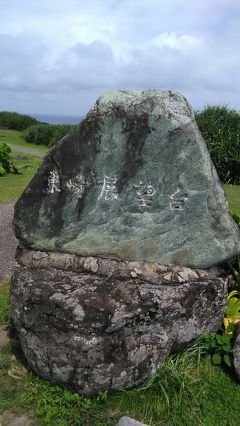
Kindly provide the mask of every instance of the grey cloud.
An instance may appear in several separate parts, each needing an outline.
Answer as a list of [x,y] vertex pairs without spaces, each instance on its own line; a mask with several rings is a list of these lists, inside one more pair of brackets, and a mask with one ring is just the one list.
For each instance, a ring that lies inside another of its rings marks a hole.
[[[240,108],[239,92],[240,88],[238,75],[240,66],[239,45],[240,31],[237,17],[240,10],[240,3],[236,0],[216,0],[197,2],[190,2],[186,0],[161,1],[151,0],[125,0],[121,2],[112,0],[80,2],[76,0],[47,2],[43,0],[30,3],[26,0],[21,3],[21,10],[16,0],[11,0],[12,20],[8,33],[13,35],[0,34],[0,87],[2,94],[0,109],[5,105],[14,105],[14,92],[16,104],[41,112],[45,102],[51,108],[62,108],[64,114],[71,106],[71,113],[77,112],[81,103],[81,111],[85,110],[103,90],[122,88],[140,88],[155,87],[179,90],[188,97],[195,107],[214,102],[228,103],[234,107]],[[100,28],[95,41],[89,42],[76,35],[71,39],[72,25],[77,32],[78,16],[82,23],[86,13],[87,21],[92,18],[92,28],[95,22]],[[6,20],[10,13],[0,4],[0,10],[5,18],[3,27],[7,28]],[[109,33],[101,23],[103,18],[110,29]],[[19,22],[25,23],[26,28],[22,29]],[[15,24],[18,29],[15,34],[12,29]],[[52,28],[48,25],[52,21]]]

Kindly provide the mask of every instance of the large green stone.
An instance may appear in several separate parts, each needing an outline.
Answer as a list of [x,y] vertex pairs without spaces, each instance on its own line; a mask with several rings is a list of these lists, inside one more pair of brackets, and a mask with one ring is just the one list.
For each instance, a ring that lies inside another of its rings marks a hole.
[[238,229],[229,214],[225,194],[210,158],[204,141],[197,127],[192,110],[185,98],[179,94],[171,91],[148,90],[144,91],[115,91],[102,95],[76,130],[62,139],[44,158],[40,167],[30,184],[16,204],[14,222],[16,234],[23,246],[45,251],[60,251],[87,256],[95,256],[121,259],[150,261],[165,264],[178,264],[195,267],[208,267],[226,260],[240,253],[240,238]]

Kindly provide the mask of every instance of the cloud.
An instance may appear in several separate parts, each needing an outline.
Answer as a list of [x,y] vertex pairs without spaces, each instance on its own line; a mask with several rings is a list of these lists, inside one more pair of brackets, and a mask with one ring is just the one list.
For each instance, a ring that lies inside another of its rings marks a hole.
[[7,7],[1,3],[0,10],[2,18],[0,41],[0,87],[2,94],[0,109],[6,108],[41,112],[41,109],[66,113],[80,113],[87,110],[102,91],[119,88],[140,88],[155,87],[178,90],[187,96],[196,109],[207,103],[228,103],[234,107],[240,108],[239,94],[240,88],[238,73],[240,64],[239,47],[240,31],[237,18],[240,12],[240,4],[235,0],[217,0],[197,2],[190,2],[186,0],[161,1],[151,0],[123,0],[119,2],[112,0],[90,0],[86,2],[78,0],[58,1],[37,0],[33,2],[23,0],[20,6],[18,0],[9,0]]

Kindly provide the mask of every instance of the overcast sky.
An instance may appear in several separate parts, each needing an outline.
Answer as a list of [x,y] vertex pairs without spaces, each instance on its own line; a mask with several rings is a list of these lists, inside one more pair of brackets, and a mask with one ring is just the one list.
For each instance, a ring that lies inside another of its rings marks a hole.
[[0,0],[0,110],[13,110],[25,113],[67,114],[80,116],[90,108],[101,92],[112,89],[147,88],[156,88],[177,90],[186,96],[196,110],[208,104],[227,104],[231,107],[240,110],[240,0],[234,0],[20,0]]

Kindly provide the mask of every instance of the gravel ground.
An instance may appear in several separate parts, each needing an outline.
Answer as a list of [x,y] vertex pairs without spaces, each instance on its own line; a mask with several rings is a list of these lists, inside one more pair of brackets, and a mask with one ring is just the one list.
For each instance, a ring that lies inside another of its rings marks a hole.
[[9,144],[9,145],[13,151],[16,151],[25,153],[36,156],[41,157],[42,157],[46,154],[47,150],[45,151],[40,151],[25,147],[19,146],[20,145]]
[[12,221],[15,201],[12,201],[4,203],[0,203],[0,284],[9,281],[15,265],[15,258],[14,260],[16,245],[17,247],[17,240],[14,235],[12,228]]

